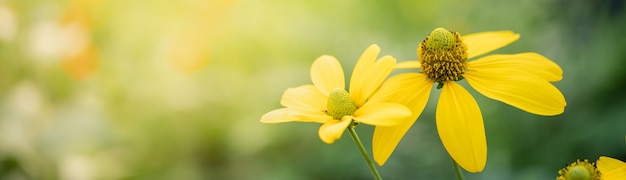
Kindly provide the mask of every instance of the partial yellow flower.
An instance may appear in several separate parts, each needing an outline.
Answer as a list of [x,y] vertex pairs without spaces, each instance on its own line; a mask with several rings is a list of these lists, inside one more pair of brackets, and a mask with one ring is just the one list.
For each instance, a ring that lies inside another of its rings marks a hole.
[[[439,135],[444,146],[450,155],[461,167],[470,172],[481,172],[486,164],[487,148],[483,121],[479,106],[469,92],[454,81],[467,80],[469,85],[485,96],[505,103],[534,114],[550,116],[561,114],[564,110],[566,103],[564,96],[551,82],[559,81],[562,77],[562,70],[558,65],[541,55],[533,52],[514,54],[505,54],[491,55],[468,62],[466,59],[475,57],[507,45],[517,40],[520,36],[510,31],[486,32],[461,36],[458,32],[454,32],[441,28],[437,28],[423,41],[419,45],[417,52],[419,61],[400,62],[395,68],[419,68],[420,72],[399,74],[389,79],[381,86],[379,94],[371,98],[376,101],[397,102],[405,105],[413,111],[412,120],[393,127],[376,127],[373,139],[373,152],[375,161],[381,166],[385,163],[401,139],[422,112],[430,95],[431,90],[434,84],[438,84],[437,89],[442,89],[436,111],[436,122]],[[403,94],[403,96],[383,96],[392,93]]]
[[589,161],[585,159],[584,161],[578,160],[577,161],[572,163],[566,167],[560,170],[559,171],[559,176],[555,179],[558,180],[601,180],[601,174],[595,166],[594,163],[590,162]]
[[411,110],[400,104],[369,100],[371,96],[377,94],[377,90],[393,69],[397,62],[392,56],[384,56],[376,60],[381,48],[374,44],[366,49],[358,61],[353,71],[349,92],[345,90],[344,72],[340,64],[334,57],[325,55],[318,58],[313,64],[311,70],[311,78],[314,85],[304,85],[299,87],[287,89],[281,98],[281,105],[286,107],[269,112],[262,116],[261,122],[268,123],[299,122],[310,122],[323,123],[318,132],[322,141],[329,144],[340,138],[347,127],[352,123],[362,123],[377,126],[393,126],[408,120],[411,115]]
[[610,157],[602,156],[597,160],[596,164],[599,171],[603,180],[622,180],[626,179],[626,163],[622,161]]

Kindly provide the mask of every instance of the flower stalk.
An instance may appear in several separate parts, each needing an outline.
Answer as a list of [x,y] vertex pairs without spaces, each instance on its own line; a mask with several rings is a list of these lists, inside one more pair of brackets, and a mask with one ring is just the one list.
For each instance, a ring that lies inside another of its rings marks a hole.
[[350,134],[353,140],[357,146],[366,162],[369,168],[371,173],[375,180],[382,180],[381,176],[380,175],[369,156],[356,132],[354,128],[355,128],[356,125],[353,122],[348,128]]
[[462,174],[462,172],[457,162],[453,159],[452,160],[454,167],[456,175],[458,180],[464,180],[464,178]]

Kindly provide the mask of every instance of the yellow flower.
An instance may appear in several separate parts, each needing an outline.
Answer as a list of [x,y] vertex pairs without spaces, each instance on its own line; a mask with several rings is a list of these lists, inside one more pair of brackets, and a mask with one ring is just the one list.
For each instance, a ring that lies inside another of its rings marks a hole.
[[[393,127],[376,127],[373,139],[373,152],[375,161],[381,166],[385,163],[401,139],[422,112],[428,100],[433,84],[438,83],[438,89],[442,88],[436,111],[436,122],[439,135],[445,148],[453,159],[465,169],[470,172],[479,172],[483,170],[486,163],[487,149],[484,127],[481,113],[478,105],[470,93],[454,81],[465,79],[472,87],[485,96],[505,103],[531,113],[548,116],[561,114],[566,106],[566,102],[561,92],[551,83],[562,79],[562,71],[559,66],[545,57],[536,53],[502,54],[486,56],[469,62],[466,59],[475,57],[507,45],[517,40],[519,35],[509,31],[486,32],[462,36],[458,33],[441,28],[437,28],[420,44],[417,50],[419,61],[410,61],[398,63],[397,68],[421,68],[421,73],[406,73],[394,76],[388,80],[381,86],[379,95],[375,95],[372,99],[378,101],[397,102],[405,105],[413,111],[412,120]],[[404,96],[383,96],[392,93],[405,94]]]
[[616,159],[604,156],[602,156],[597,160],[596,164],[599,171],[603,180],[622,180],[626,179],[626,163]]
[[372,101],[368,99],[377,92],[376,91],[393,69],[397,62],[392,56],[384,56],[376,60],[381,48],[374,44],[367,48],[361,56],[354,68],[348,93],[345,89],[345,81],[342,67],[334,57],[325,55],[320,57],[312,64],[311,73],[312,85],[304,85],[299,87],[287,89],[281,98],[281,105],[287,107],[269,112],[262,116],[261,122],[268,123],[297,122],[315,122],[324,124],[319,128],[318,133],[322,141],[329,144],[340,138],[347,127],[353,122],[379,126],[392,126],[408,120],[411,115],[411,110],[401,104]]
[[598,170],[594,165],[594,163],[590,163],[589,161],[585,159],[584,161],[578,160],[577,161],[572,163],[566,167],[561,170],[559,170],[559,176],[555,179],[558,180],[600,180],[601,178],[600,174],[601,174]]

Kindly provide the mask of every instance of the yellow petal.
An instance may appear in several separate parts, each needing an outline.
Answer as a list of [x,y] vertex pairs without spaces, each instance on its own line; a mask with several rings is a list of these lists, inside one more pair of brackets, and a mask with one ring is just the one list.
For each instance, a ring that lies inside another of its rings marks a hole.
[[286,108],[282,108],[280,109],[274,110],[269,112],[265,114],[261,117],[261,122],[266,123],[278,123],[298,121],[298,117],[294,115],[296,114],[293,110]]
[[548,81],[553,82],[562,80],[562,69],[555,63],[543,56],[539,54],[530,52],[532,53],[506,54],[491,55],[469,62],[468,64],[468,68],[470,71],[474,69],[506,69],[513,68],[533,74],[543,78]]
[[325,55],[320,57],[312,64],[311,71],[311,76],[313,83],[324,95],[328,96],[331,91],[336,88],[345,89],[345,82],[344,73],[342,68],[339,62],[334,57]]
[[478,105],[470,93],[466,91],[463,87],[453,82],[445,82],[438,103],[436,113],[436,123],[439,135],[445,148],[451,156],[461,167],[470,172],[481,172],[486,164],[487,148],[486,139],[482,116]]
[[328,97],[321,93],[315,86],[311,85],[305,85],[295,88],[290,88],[286,90],[281,99],[281,105],[290,108],[298,109],[302,109],[317,110],[322,111],[326,110],[327,106]]
[[411,116],[411,112],[408,108],[403,105],[395,103],[367,103],[362,107],[357,110],[354,114],[354,119],[358,122],[371,125],[378,126],[390,126],[397,125],[406,121],[410,119],[407,119]]
[[265,114],[261,117],[261,122],[266,123],[273,123],[294,122],[309,122],[324,123],[332,119],[332,117],[320,111],[308,110],[298,110],[287,108],[283,108],[274,110]]
[[563,113],[566,103],[564,96],[556,87],[541,77],[515,69],[507,68],[499,69],[476,69],[465,72],[464,77],[472,87],[482,94],[488,97],[505,103],[533,114],[543,115],[547,116],[556,115]]
[[427,102],[433,85],[432,81],[428,80],[424,74],[416,73],[405,73],[392,77],[382,84],[378,92],[372,97],[368,103],[379,102],[390,102],[403,104],[412,111],[411,117],[407,120],[396,126],[377,126],[374,132],[372,146],[373,144],[373,156],[378,165],[384,165],[402,138],[417,119],[422,112]]
[[322,141],[328,144],[332,144],[335,141],[340,138],[345,130],[349,125],[351,122],[352,117],[350,116],[344,116],[341,121],[337,120],[331,120],[323,124],[319,129],[318,133]]
[[600,157],[597,161],[597,166],[600,171],[606,172],[610,171],[626,166],[626,163],[614,158],[609,157],[605,156],[600,156]]
[[507,45],[519,39],[520,35],[510,31],[495,31],[493,32],[484,32],[466,35],[461,38],[463,38],[463,42],[467,45],[468,49],[468,58],[472,58],[497,49]]
[[394,67],[396,62],[395,58],[388,56],[381,57],[377,62],[376,59],[380,51],[380,49],[375,43],[367,48],[361,56],[356,64],[353,72],[351,78],[349,91],[355,102],[358,107],[361,107],[379,87],[391,72]]
[[413,60],[411,61],[406,61],[397,63],[395,67],[397,69],[406,69],[421,68],[421,63],[417,60]]
[[600,172],[603,179],[604,180],[621,180],[626,179],[626,163],[616,159],[604,156],[601,156],[597,161],[597,167]]

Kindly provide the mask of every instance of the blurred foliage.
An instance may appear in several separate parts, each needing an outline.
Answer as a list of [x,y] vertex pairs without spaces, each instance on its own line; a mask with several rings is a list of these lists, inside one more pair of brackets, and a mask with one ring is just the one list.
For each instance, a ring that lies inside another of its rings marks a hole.
[[[417,44],[435,27],[444,27],[464,34],[495,30],[511,30],[521,34],[521,40],[494,53],[538,52],[557,62],[564,69],[564,79],[556,84],[569,103],[564,114],[553,117],[536,116],[482,96],[468,88],[475,95],[483,113],[489,147],[487,167],[483,173],[465,175],[467,179],[553,179],[564,165],[580,158],[595,161],[601,154],[626,161],[626,93],[626,54],[623,33],[626,29],[625,3],[619,0],[577,1],[558,0],[554,1],[527,0],[515,1],[482,0],[462,1],[365,1],[209,0],[155,1],[87,0],[0,0],[0,179],[369,179],[370,175],[354,144],[346,135],[334,144],[326,145],[317,138],[318,124],[292,123],[273,125],[259,123],[260,115],[279,107],[280,96],[285,89],[309,83],[309,68],[314,59],[324,54],[336,56],[349,74],[360,53],[372,43],[380,44],[383,54],[391,54],[400,61],[416,59]],[[434,104],[439,94],[436,90],[423,114],[400,144],[385,166],[378,168],[382,176],[389,179],[454,179],[452,164],[437,135],[434,122]],[[369,149],[373,128],[360,125],[357,130]]]

